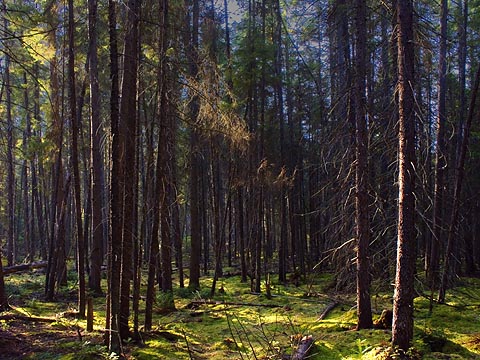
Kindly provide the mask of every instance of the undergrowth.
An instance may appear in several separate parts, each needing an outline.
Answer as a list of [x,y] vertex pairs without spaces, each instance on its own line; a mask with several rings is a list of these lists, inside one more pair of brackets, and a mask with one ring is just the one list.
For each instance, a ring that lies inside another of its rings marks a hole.
[[[415,300],[415,326],[413,346],[406,355],[390,347],[391,331],[378,329],[354,330],[356,323],[355,295],[325,293],[325,289],[330,288],[332,279],[328,274],[313,278],[297,287],[292,284],[281,285],[272,277],[271,297],[250,293],[250,284],[242,283],[238,276],[221,279],[218,284],[219,290],[213,300],[209,297],[211,282],[209,278],[202,279],[201,290],[193,291],[187,288],[176,288],[174,295],[176,311],[167,314],[161,313],[161,303],[166,300],[158,295],[153,331],[149,333],[142,333],[142,344],[131,341],[124,345],[125,355],[131,359],[207,359],[211,360],[232,359],[282,359],[291,354],[305,335],[313,335],[314,342],[307,359],[480,359],[480,308],[479,279],[463,279],[459,286],[449,291],[446,304],[434,306],[433,313],[429,313],[429,301],[428,297],[418,296]],[[45,335],[58,336],[58,341],[46,342],[45,346],[25,357],[33,359],[115,359],[118,355],[109,353],[102,343],[105,313],[105,297],[94,298],[95,317],[93,333],[85,333],[86,322],[68,316],[76,307],[74,286],[64,288],[58,302],[44,302],[43,297],[43,277],[35,274],[18,274],[6,277],[6,284],[13,313],[19,313],[28,316],[51,317],[57,320],[41,329]],[[389,289],[376,288],[372,298],[372,306],[375,319],[379,317],[383,309],[390,309],[392,305],[392,295]],[[15,331],[16,322],[1,320],[0,325],[0,335]],[[338,303],[323,320],[319,320],[320,313],[333,302]],[[34,328],[24,327],[25,336],[33,336]],[[61,332],[69,332],[71,337],[62,339]]]

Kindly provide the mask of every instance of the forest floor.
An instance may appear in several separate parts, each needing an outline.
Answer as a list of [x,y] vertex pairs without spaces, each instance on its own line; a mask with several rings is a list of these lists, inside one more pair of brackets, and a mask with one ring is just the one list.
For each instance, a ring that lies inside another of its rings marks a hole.
[[[131,341],[123,346],[127,359],[249,359],[284,359],[294,352],[303,336],[311,335],[314,340],[308,359],[382,359],[391,341],[391,330],[375,329],[355,331],[356,313],[354,295],[335,291],[331,275],[325,274],[311,277],[297,287],[293,284],[277,285],[273,278],[272,298],[251,293],[249,284],[242,284],[238,275],[222,279],[218,284],[217,294],[212,300],[209,296],[211,279],[203,278],[201,291],[192,292],[187,289],[177,289],[174,294],[177,311],[163,315],[159,307],[154,317],[154,331],[143,335],[142,345]],[[94,331],[87,334],[85,321],[74,318],[76,299],[74,273],[71,277],[71,287],[63,288],[56,302],[44,302],[43,297],[43,274],[31,272],[6,276],[6,285],[12,310],[0,314],[0,359],[116,359],[115,354],[109,354],[102,344],[105,312],[105,298],[96,298],[94,302],[95,314]],[[480,278],[461,278],[454,289],[449,290],[446,305],[435,304],[432,315],[429,311],[429,299],[422,294],[421,280],[416,285],[418,296],[415,300],[415,333],[413,359],[480,359]],[[375,320],[379,319],[382,310],[391,308],[392,291],[382,283],[372,285],[372,306]]]

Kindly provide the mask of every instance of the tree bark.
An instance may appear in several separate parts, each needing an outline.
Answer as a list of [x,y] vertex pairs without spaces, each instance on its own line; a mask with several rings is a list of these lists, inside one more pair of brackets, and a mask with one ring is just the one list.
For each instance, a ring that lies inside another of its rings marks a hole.
[[129,0],[127,8],[124,43],[123,72],[120,112],[120,131],[124,139],[123,173],[124,195],[123,200],[124,204],[123,213],[121,265],[120,307],[119,322],[119,332],[122,340],[126,340],[130,335],[129,325],[130,307],[130,288],[132,276],[133,250],[133,243],[134,239],[133,232],[135,228],[134,219],[134,206],[135,182],[135,178],[136,144],[137,112],[137,79],[139,28],[141,0]]
[[471,98],[468,116],[463,128],[462,130],[462,141],[457,160],[455,183],[453,199],[451,220],[449,226],[447,248],[445,253],[444,268],[442,275],[439,296],[439,302],[444,304],[451,267],[450,263],[453,259],[457,236],[456,232],[459,219],[459,215],[462,186],[465,172],[465,164],[472,120],[475,113],[476,103],[479,85],[480,83],[480,65],[477,71],[473,88]]
[[[4,72],[6,96],[7,146],[7,217],[8,221],[7,234],[7,253],[6,257],[8,266],[12,266],[15,261],[15,196],[15,183],[14,146],[15,142],[14,135],[14,128],[12,114],[12,96],[10,65],[10,57],[7,51],[5,54],[5,67]],[[6,15],[6,5],[3,4],[4,9],[1,10],[5,11],[3,20],[5,32],[8,29],[9,25]]]
[[447,25],[448,7],[447,0],[442,0],[441,5],[441,23],[440,46],[439,60],[438,105],[438,111],[436,124],[435,184],[434,188],[432,238],[430,260],[430,264],[427,265],[427,272],[433,299],[433,293],[437,285],[438,275],[439,257],[442,240],[444,185],[445,169],[447,164],[446,157],[447,157],[445,143],[446,103],[446,83],[447,61],[446,57],[447,53]]
[[4,276],[2,258],[2,253],[0,250],[0,312],[4,311],[4,310],[8,309],[7,295],[5,289]]
[[69,40],[68,53],[68,76],[69,98],[71,127],[72,145],[71,149],[72,153],[72,163],[74,179],[75,208],[77,235],[77,266],[79,286],[78,287],[78,306],[79,316],[84,319],[86,312],[86,298],[85,275],[85,249],[82,216],[82,209],[79,164],[78,144],[79,130],[76,103],[75,64],[75,58],[74,53],[75,49],[74,36],[75,29],[73,0],[68,0],[68,36]]
[[[63,157],[63,140],[64,124],[61,118],[60,108],[61,102],[60,90],[61,90],[58,71],[58,60],[55,54],[50,62],[50,84],[52,112],[52,125],[51,136],[55,145],[54,163],[52,166],[51,193],[49,213],[49,219],[47,218],[46,223],[51,223],[50,227],[48,247],[48,260],[46,276],[46,296],[47,300],[52,300],[54,296],[57,281],[64,276],[58,272],[62,272],[66,269],[65,246],[65,238],[64,215],[61,211],[65,211],[65,200],[68,195],[70,179],[68,174],[64,180]],[[49,34],[48,41],[53,48],[57,51],[57,45],[58,7],[56,3],[52,1],[52,6],[49,10],[48,15],[48,21],[53,30]],[[44,179],[44,187],[46,184],[46,179],[43,171],[40,178]],[[46,210],[48,201],[44,201]]]
[[111,90],[110,99],[111,153],[110,164],[111,168],[110,191],[110,228],[108,242],[108,284],[106,318],[106,332],[105,337],[106,343],[110,352],[120,353],[119,320],[120,296],[121,245],[122,232],[123,192],[122,165],[124,156],[119,126],[119,72],[118,57],[116,9],[116,5],[114,0],[109,0],[109,14],[110,70]]
[[[190,104],[190,117],[193,125],[190,131],[190,200],[191,226],[191,232],[190,275],[189,288],[196,289],[200,288],[200,267],[201,245],[201,215],[199,211],[200,203],[199,195],[200,187],[200,154],[198,133],[195,124],[197,120],[199,108],[198,102],[199,100],[197,96],[192,94],[193,98]],[[197,61],[198,62],[199,3],[199,0],[192,0],[192,20],[190,38],[187,46],[189,50],[191,59],[189,73],[191,77],[196,78],[198,73]],[[188,15],[186,19],[191,19]],[[189,20],[187,25],[190,27]]]
[[355,205],[356,235],[357,239],[356,254],[357,308],[357,329],[373,328],[370,295],[370,266],[369,261],[370,227],[369,209],[368,182],[369,177],[368,164],[368,132],[366,114],[366,101],[365,97],[366,85],[366,42],[367,38],[366,33],[366,2],[363,0],[356,0],[356,57],[355,106],[356,130],[356,188]]
[[[33,207],[31,208],[30,198],[29,173],[27,156],[24,158],[22,166],[22,179],[23,201],[24,210],[23,214],[24,218],[24,238],[26,249],[26,261],[33,261],[35,254],[35,248],[33,238],[34,220],[32,214]],[[24,93],[24,105],[26,110],[25,129],[23,133],[23,143],[22,145],[24,154],[28,154],[28,145],[31,135],[31,117],[29,101],[29,95],[27,79],[27,73],[23,73],[25,90]]]
[[105,182],[104,178],[101,145],[103,134],[100,116],[100,96],[98,74],[97,25],[97,0],[88,0],[88,12],[89,54],[90,103],[90,124],[91,128],[90,135],[90,158],[92,171],[91,172],[91,204],[92,226],[92,242],[90,258],[89,289],[98,295],[102,294],[101,283],[101,267],[103,260],[103,251],[104,237],[103,224],[104,190]]
[[406,352],[409,348],[413,337],[413,311],[415,255],[415,244],[416,238],[415,225],[415,102],[413,90],[414,78],[414,49],[413,26],[413,5],[412,0],[398,0],[397,7],[398,84],[399,128],[398,138],[399,142],[399,174],[398,178],[399,190],[397,236],[397,264],[395,282],[395,289],[393,309],[392,345]]

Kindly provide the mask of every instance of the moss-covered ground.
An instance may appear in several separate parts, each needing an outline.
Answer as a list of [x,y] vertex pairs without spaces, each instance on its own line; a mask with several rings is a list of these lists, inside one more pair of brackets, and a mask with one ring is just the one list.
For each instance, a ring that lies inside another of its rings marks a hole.
[[[238,275],[220,280],[215,298],[209,299],[211,279],[202,279],[202,290],[175,289],[175,302],[177,311],[163,315],[159,308],[154,317],[154,330],[149,333],[142,333],[142,343],[131,341],[124,344],[125,355],[130,359],[281,359],[290,354],[303,335],[312,335],[315,341],[307,359],[381,359],[391,340],[391,331],[376,329],[355,331],[356,315],[354,294],[331,293],[332,276],[325,274],[311,277],[299,286],[277,284],[272,277],[272,297],[250,293],[250,284],[241,283]],[[57,302],[44,302],[43,297],[44,275],[27,273],[6,276],[6,285],[12,310],[0,315],[19,315],[45,318],[52,321],[27,321],[11,317],[0,321],[0,359],[91,359],[116,358],[102,345],[105,311],[105,297],[94,298],[95,320],[93,333],[85,332],[86,322],[70,316],[76,305],[76,294],[74,281],[60,292]],[[415,298],[415,328],[414,351],[416,358],[431,359],[480,359],[480,279],[462,278],[456,287],[448,292],[446,305],[435,304],[433,313],[429,314],[429,299],[421,295]],[[392,298],[391,288],[373,291],[372,304],[375,320],[384,309],[391,308]],[[321,321],[319,316],[332,303],[338,303]]]

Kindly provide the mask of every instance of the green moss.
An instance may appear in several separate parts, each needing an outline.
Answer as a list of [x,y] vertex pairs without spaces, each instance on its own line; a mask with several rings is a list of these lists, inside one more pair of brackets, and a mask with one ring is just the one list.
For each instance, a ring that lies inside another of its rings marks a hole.
[[[143,335],[146,344],[140,347],[128,342],[125,346],[129,349],[132,359],[177,359],[206,358],[210,360],[268,358],[281,358],[282,353],[290,354],[294,351],[295,343],[291,337],[312,334],[316,342],[308,359],[389,359],[391,332],[387,330],[369,330],[353,331],[356,324],[355,294],[337,294],[336,298],[341,302],[321,322],[317,318],[332,301],[331,297],[324,294],[324,290],[330,288],[333,277],[331,273],[318,276],[310,276],[299,286],[279,284],[277,276],[271,276],[273,299],[268,299],[263,295],[250,294],[250,283],[241,283],[239,275],[220,279],[215,296],[210,300],[211,278],[201,278],[201,289],[197,292],[187,288],[174,290],[175,312],[167,314],[154,313],[154,332]],[[478,314],[479,296],[473,289],[480,286],[479,279],[462,279],[460,286],[447,292],[447,305],[435,305],[433,313],[429,314],[429,299],[422,297],[415,298],[415,332],[414,345],[416,353],[421,353],[424,359],[458,358],[471,359],[480,358],[480,318]],[[18,310],[26,315],[52,317],[57,316],[58,320],[50,326],[52,332],[71,331],[76,327],[86,328],[86,321],[62,317],[61,314],[75,306],[75,300],[72,296],[71,288],[66,288],[59,298],[68,302],[43,302],[43,285],[44,277],[31,274],[19,274],[7,277],[7,285],[16,292],[12,297]],[[102,359],[109,355],[104,347],[92,345],[87,346],[77,341],[58,344],[55,351],[36,354],[34,358],[57,359]],[[382,310],[393,307],[391,288],[383,289],[379,283],[372,295],[372,308],[376,319]],[[91,336],[83,332],[84,339],[93,336],[100,338],[105,325],[105,297],[94,298],[94,332]],[[193,310],[185,306],[192,301],[213,300],[220,302],[215,305],[209,304],[201,305]],[[141,300],[140,307],[142,321],[145,303]],[[255,306],[251,304],[274,305],[279,307]],[[5,322],[0,325],[8,329],[9,324]],[[166,333],[173,335],[170,339],[165,337]],[[162,295],[158,294],[158,300],[162,300]]]

